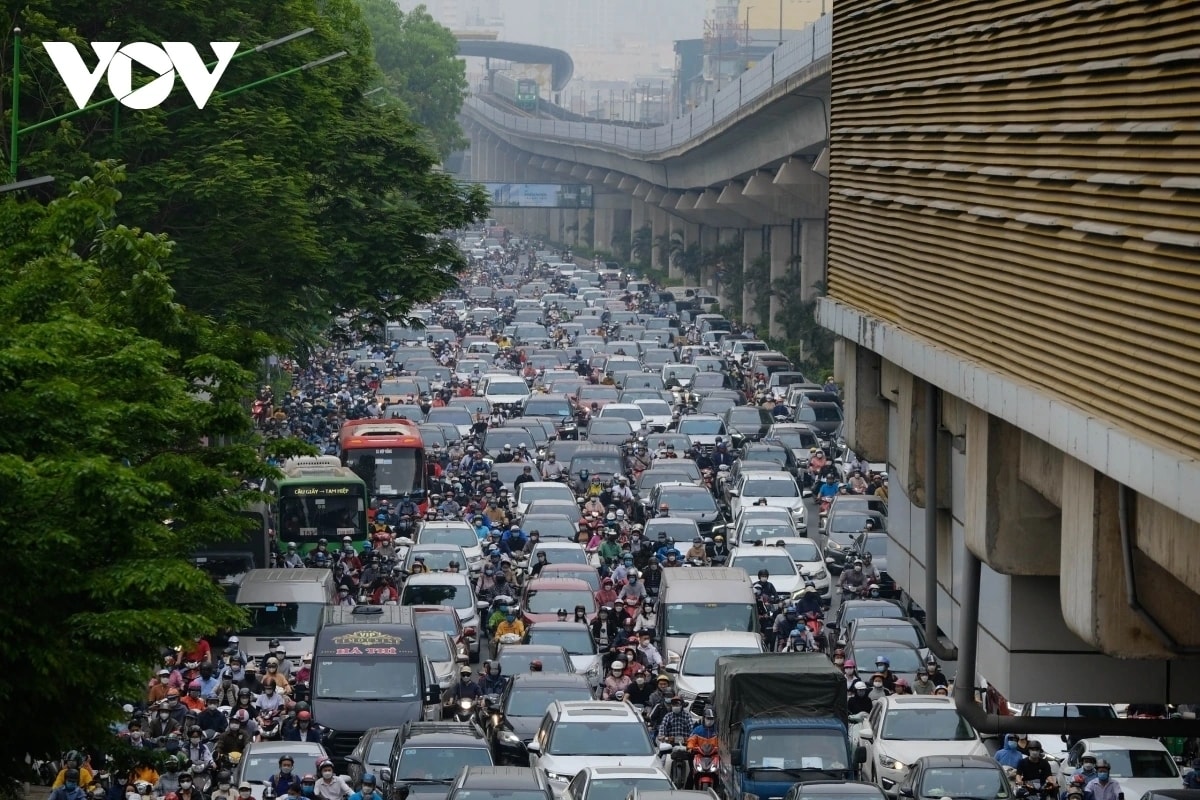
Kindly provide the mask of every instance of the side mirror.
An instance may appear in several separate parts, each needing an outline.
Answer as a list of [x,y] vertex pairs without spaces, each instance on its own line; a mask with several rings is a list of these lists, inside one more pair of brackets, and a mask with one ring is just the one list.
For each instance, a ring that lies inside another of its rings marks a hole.
[[740,748],[734,748],[730,750],[731,765],[736,768],[742,766],[742,753]]
[[540,753],[541,749],[540,743],[536,741],[530,741],[526,746],[527,751],[531,753]]
[[899,796],[904,797],[911,798],[915,796],[913,790],[909,788],[904,788],[899,790]]
[[674,674],[678,674],[680,668],[678,663],[670,663],[666,665],[665,664],[664,668],[666,672]]
[[401,782],[394,785],[393,787],[392,794],[393,800],[406,800],[410,793],[410,788],[409,784]]
[[362,767],[362,762],[359,758],[352,756],[347,756],[344,760],[348,763],[357,765]]
[[808,489],[803,489],[801,495],[803,499],[809,499],[813,497],[813,492]]
[[441,694],[440,687],[433,685],[425,689],[425,703],[430,705],[439,704],[441,701]]
[[872,741],[874,738],[874,733],[869,725],[864,724],[860,729],[858,733],[858,739],[865,741]]
[[387,783],[391,783],[393,777],[393,773],[389,767],[382,767],[380,770],[380,778],[383,782]]
[[490,603],[486,601],[480,601],[476,603],[476,609],[482,611],[490,609]]
[[740,490],[732,487],[729,491],[729,495],[732,497],[736,497],[740,496]]
[[854,757],[855,764],[860,765],[865,764],[867,760],[867,755],[866,748],[860,745],[855,748]]
[[831,557],[827,557],[824,562],[828,564],[833,564],[835,563],[835,559]]
[[665,742],[661,742],[658,746],[658,753],[666,753],[672,751],[673,745],[669,743]]

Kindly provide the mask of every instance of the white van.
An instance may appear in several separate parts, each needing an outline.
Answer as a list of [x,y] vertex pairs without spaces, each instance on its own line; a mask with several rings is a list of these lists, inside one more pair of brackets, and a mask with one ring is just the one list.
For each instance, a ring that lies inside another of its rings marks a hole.
[[312,652],[323,618],[325,608],[335,600],[336,588],[331,569],[298,568],[294,569],[257,569],[247,573],[238,589],[235,603],[248,613],[249,625],[238,632],[242,649],[251,658],[260,658],[266,654],[273,639],[279,640],[295,670],[299,669],[304,655]]

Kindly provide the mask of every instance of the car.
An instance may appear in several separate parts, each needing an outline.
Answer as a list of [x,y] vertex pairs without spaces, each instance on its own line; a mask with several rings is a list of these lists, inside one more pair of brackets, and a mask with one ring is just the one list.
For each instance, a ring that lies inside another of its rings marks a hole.
[[674,787],[669,776],[659,767],[648,767],[603,766],[605,767],[585,767],[572,779],[562,794],[562,800],[626,800],[632,791],[647,792],[671,791]]
[[[950,697],[910,695],[890,695],[876,701],[865,722],[852,726],[851,738],[866,748],[867,758],[863,768],[866,777],[894,798],[910,766],[922,756],[989,756],[977,731],[962,717]],[[996,795],[967,795],[990,798]]]
[[[576,563],[556,564],[547,562],[538,573],[538,577],[546,578],[555,577],[580,579],[588,583],[593,592],[599,591],[601,587],[599,574],[597,570],[589,565],[584,565]],[[547,558],[550,554],[547,550]]]
[[665,449],[667,445],[671,445],[677,452],[681,453],[687,450],[691,445],[691,439],[687,435],[673,432],[652,432],[647,436],[645,441],[647,449],[653,453],[661,449]]
[[704,790],[668,789],[664,790],[650,789],[645,790],[635,787],[629,794],[627,800],[719,800],[714,790]]
[[833,652],[834,647],[840,636],[839,632],[845,630],[855,618],[868,616],[873,617],[883,617],[895,619],[906,619],[908,615],[899,603],[891,600],[879,599],[848,599],[838,604],[836,615],[832,621],[827,621],[826,626],[827,633],[830,638],[830,645],[829,652]]
[[[1022,705],[1018,716],[1023,717],[1050,718],[1064,718],[1114,719],[1118,717],[1116,709],[1110,704],[1053,703],[1045,702],[1034,702]],[[1065,758],[1069,747],[1062,736],[1044,736],[1040,740],[1046,755],[1061,761]],[[946,672],[948,680],[953,678]]]
[[818,448],[820,443],[813,431],[806,425],[794,423],[776,423],[763,441],[767,443],[783,445],[789,449],[802,469],[807,469],[809,457],[813,448]]
[[926,642],[922,626],[910,619],[898,619],[875,617],[860,617],[851,621],[843,633],[843,641],[851,644],[857,639],[864,641],[895,641],[910,645],[915,648],[923,661],[927,658],[930,652]]
[[598,685],[602,676],[601,655],[588,624],[569,622],[540,622],[529,627],[524,638],[524,643],[532,645],[546,645],[562,647],[568,655],[576,673],[584,675],[592,686]]
[[512,644],[502,643],[498,649],[496,660],[500,663],[502,674],[510,676],[535,671],[530,667],[535,660],[541,662],[543,672],[551,674],[574,674],[574,666],[568,654],[561,646],[555,645]]
[[[548,498],[534,499],[526,508],[527,515],[536,517],[544,515],[554,515],[566,517],[577,525],[582,516],[581,510],[573,495],[570,500]],[[570,489],[562,484],[557,484],[569,493]]]
[[1012,797],[1013,793],[1003,768],[995,760],[984,755],[974,754],[970,755],[925,755],[914,760],[898,787],[897,794],[904,798],[928,798],[935,800],[952,797],[959,798],[981,798],[1001,800]]
[[682,552],[686,550],[695,537],[700,535],[699,528],[695,520],[678,517],[660,517],[648,519],[645,524],[643,536],[647,542],[657,542],[660,533],[666,533],[669,540],[677,544]]
[[710,452],[716,445],[720,441],[728,442],[730,438],[723,421],[719,416],[711,414],[690,414],[682,417],[675,425],[675,432],[688,436],[692,445],[696,447]]
[[473,645],[477,632],[476,628],[466,629],[458,613],[450,606],[415,605],[410,607],[413,612],[414,624],[419,634],[436,631],[447,633],[455,644],[456,659],[461,663],[469,663]]
[[688,706],[700,695],[711,696],[713,692],[716,661],[720,656],[766,652],[761,635],[756,632],[734,631],[708,631],[692,633],[684,647],[679,662],[666,665],[667,672],[675,674],[676,692]]
[[1200,800],[1200,790],[1188,789],[1163,789],[1161,790],[1154,790],[1144,793],[1139,800]]
[[[454,608],[462,623],[464,630],[471,629],[480,630],[480,624],[476,599],[468,573],[444,573],[412,574],[406,579],[401,590],[399,605],[446,605]],[[473,640],[469,640],[473,656],[478,657],[479,639],[477,635]]]
[[498,797],[507,800],[554,800],[555,795],[552,784],[539,770],[526,767],[500,766],[494,767],[464,767],[450,789],[449,800],[491,800]]
[[823,439],[835,438],[842,429],[845,416],[837,403],[821,403],[815,402],[796,408],[794,415],[794,421],[806,424]]
[[794,784],[784,796],[783,800],[885,800],[885,796],[880,788],[874,784],[860,781],[822,781],[806,781]]
[[654,487],[650,496],[649,509],[659,509],[664,503],[669,509],[669,515],[695,520],[701,536],[712,536],[713,526],[722,519],[720,511],[713,496],[706,488],[691,483],[677,482],[665,482]]
[[521,594],[520,607],[526,625],[558,620],[558,609],[565,609],[571,614],[577,605],[583,606],[589,620],[595,615],[598,609],[594,595],[588,584],[581,580],[573,578],[535,578],[526,582]]
[[571,517],[555,513],[546,514],[527,514],[522,520],[522,526],[526,533],[538,530],[542,544],[572,542],[578,534],[578,525]]
[[563,789],[578,772],[588,766],[633,766],[654,767],[659,765],[658,753],[670,750],[670,745],[655,746],[640,715],[627,703],[601,702],[571,702],[555,701],[548,709],[537,732],[527,746],[531,766],[542,770],[557,789]]
[[854,550],[864,558],[869,554],[871,559],[871,564],[879,577],[872,583],[878,586],[881,597],[890,598],[900,597],[901,591],[897,584],[888,571],[888,561],[889,537],[887,533],[864,533],[859,535],[856,541]]
[[[782,548],[786,550],[791,557],[802,577],[812,580],[821,598],[828,603],[831,595],[831,578],[822,556],[821,549],[814,540],[806,537],[787,535],[763,540],[776,546],[782,541]],[[754,527],[755,531],[761,530]]]
[[250,784],[254,800],[262,800],[264,791],[272,775],[277,774],[279,766],[278,759],[285,755],[292,756],[294,763],[294,774],[317,773],[316,764],[329,756],[323,746],[317,743],[282,741],[250,742],[243,751],[234,776],[233,786],[239,786],[244,782]]
[[397,727],[375,727],[367,730],[360,739],[355,748],[346,759],[348,775],[352,786],[359,786],[364,773],[374,773],[378,777],[383,768],[388,767],[390,754],[401,728]]
[[912,684],[918,671],[924,670],[924,663],[922,657],[914,647],[902,642],[883,640],[870,640],[860,637],[845,647],[846,659],[855,661],[858,666],[859,675],[868,676],[880,657],[887,658],[891,672]]
[[497,703],[498,714],[489,714],[482,723],[497,763],[526,766],[530,759],[524,745],[533,738],[549,706],[556,701],[591,701],[594,697],[594,689],[583,675],[572,673],[526,672],[510,676],[507,687]]
[[867,520],[871,521],[874,531],[882,532],[886,530],[886,518],[877,513],[859,509],[844,511],[838,511],[831,506],[830,511],[821,530],[825,536],[824,551],[827,559],[833,559],[829,566],[835,573],[840,573],[851,553],[855,549],[859,535],[865,531]]
[[760,570],[768,570],[769,580],[775,587],[780,596],[786,599],[803,586],[803,580],[790,554],[784,548],[777,548],[773,546],[759,547],[740,546],[733,550],[727,566],[743,568],[752,581],[756,579]]
[[447,632],[430,631],[418,634],[419,642],[419,649],[423,657],[429,660],[434,673],[434,677],[443,692],[454,683],[461,663],[457,655],[457,647]]
[[[431,545],[435,544],[452,545],[461,548],[466,558],[465,567],[472,571],[479,571],[482,567],[483,555],[479,539],[472,527],[466,522],[447,520],[437,520],[435,521],[423,521],[417,530],[414,541],[417,545]],[[433,567],[427,559],[427,565],[432,571]]]
[[551,564],[570,564],[587,566],[591,562],[584,546],[573,541],[545,541],[544,534],[542,539],[532,550],[530,556],[530,562],[536,562],[538,552],[547,552],[547,561]]
[[738,483],[730,490],[731,502],[731,512],[736,516],[741,508],[758,504],[787,508],[796,521],[797,526],[803,530],[806,526],[806,510],[799,486],[791,475],[783,471],[767,472],[743,472],[739,477]]
[[447,796],[456,779],[464,769],[494,766],[494,761],[490,746],[481,728],[473,723],[441,722],[410,722],[404,726],[391,751],[388,767],[378,776],[384,796],[417,800],[441,800]]
[[744,531],[751,526],[772,525],[779,525],[786,526],[792,536],[802,535],[796,526],[795,520],[788,509],[768,506],[750,506],[742,509],[734,519],[732,528],[733,532],[728,538],[732,547],[743,540]]
[[644,416],[644,426],[646,430],[654,432],[665,432],[672,420],[672,413],[670,405],[660,398],[634,399],[633,404],[640,408]]
[[[575,505],[575,497],[571,490],[561,482],[553,481],[533,481],[524,483],[518,487],[514,497],[516,514],[523,516],[526,512],[530,504],[537,500],[559,500]],[[574,516],[578,516],[577,509]]]
[[733,406],[724,413],[723,420],[732,440],[733,446],[738,449],[750,442],[758,442],[767,435],[774,420],[772,414],[762,407],[755,405]]
[[636,428],[632,424],[621,418],[611,418],[593,417],[589,422],[585,432],[587,442],[594,444],[601,444],[622,445],[634,438]]
[[462,569],[466,569],[469,562],[466,552],[459,546],[451,544],[415,544],[409,547],[403,566],[404,572],[411,572],[413,565],[417,558],[421,557],[428,571],[434,573],[446,572],[451,562],[457,562]]
[[1110,763],[1110,776],[1118,782],[1127,798],[1140,797],[1147,792],[1180,788],[1182,779],[1172,755],[1160,741],[1149,738],[1105,736],[1076,741],[1062,763],[1060,782],[1064,785],[1078,767],[1082,756],[1091,754]]
[[599,411],[598,419],[618,418],[628,422],[634,431],[644,431],[646,424],[646,416],[641,407],[635,404],[617,402],[608,404]]
[[426,415],[425,422],[430,423],[445,423],[453,425],[458,431],[461,437],[469,437],[474,421],[469,410],[460,406],[444,406],[442,407],[432,407]]

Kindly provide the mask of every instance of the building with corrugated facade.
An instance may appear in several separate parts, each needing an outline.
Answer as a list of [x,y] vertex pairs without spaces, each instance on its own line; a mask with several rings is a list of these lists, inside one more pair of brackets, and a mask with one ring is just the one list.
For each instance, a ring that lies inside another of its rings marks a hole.
[[889,461],[891,499],[889,568],[952,636],[961,629],[963,604],[979,574],[979,674],[1015,700],[1181,701],[1195,694],[1200,636],[1200,241],[1200,2],[1099,0],[838,1],[834,9],[827,292],[819,320],[838,335],[837,372],[847,392],[847,424],[852,445],[871,461]]

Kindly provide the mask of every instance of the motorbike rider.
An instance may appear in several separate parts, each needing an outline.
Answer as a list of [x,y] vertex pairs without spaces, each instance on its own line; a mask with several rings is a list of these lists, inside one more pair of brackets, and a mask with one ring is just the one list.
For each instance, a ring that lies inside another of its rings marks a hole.
[[925,664],[925,671],[928,676],[931,683],[935,686],[945,686],[949,683],[947,678],[941,670],[937,660],[933,654],[929,654],[926,659]]
[[639,632],[639,639],[638,650],[645,665],[651,672],[656,672],[664,666],[664,662],[661,654],[652,641],[652,632],[650,628],[646,627],[642,627]]
[[808,613],[813,613],[817,614],[819,618],[823,618],[823,609],[819,593],[814,586],[805,585],[801,592],[800,596],[794,605],[799,616],[806,617]]
[[361,780],[361,787],[359,791],[354,793],[350,796],[350,800],[380,800],[381,796],[377,791],[376,784],[376,779],[373,773],[363,773]]
[[227,725],[227,718],[220,710],[218,697],[210,697],[206,699],[206,707],[198,716],[197,723],[202,731],[212,730],[219,734],[224,731]]
[[690,713],[685,710],[682,698],[675,696],[670,699],[667,713],[663,716],[656,729],[656,735],[658,743],[684,744],[691,734],[693,727]]
[[208,744],[204,742],[202,729],[199,724],[188,727],[188,741],[186,746],[182,751],[188,762],[194,765],[201,765],[206,769],[212,766],[213,758],[211,749]]
[[81,777],[81,770],[77,768],[67,768],[62,770],[63,784],[52,790],[49,796],[49,800],[87,800],[88,796],[84,788],[80,785]]
[[853,684],[851,693],[848,699],[848,712],[851,714],[866,714],[870,712],[873,705],[873,701],[869,696],[869,690],[867,684],[860,680],[856,680]]
[[275,791],[276,797],[281,797],[286,794],[291,786],[300,784],[301,777],[294,772],[295,761],[293,757],[287,753],[278,758],[278,772],[268,779],[268,783]]
[[523,621],[518,618],[514,611],[510,608],[505,614],[503,619],[498,623],[493,634],[491,643],[492,649],[492,658],[496,657],[501,637],[510,634],[514,634],[520,639],[524,637],[525,631],[525,627]]
[[686,745],[689,750],[693,752],[700,750],[705,743],[710,743],[714,752],[718,747],[718,736],[714,712],[711,706],[705,706],[700,722],[692,730],[687,740]]
[[861,559],[855,559],[852,563],[850,569],[844,569],[840,578],[839,587],[844,595],[848,593],[853,594],[858,594],[867,584],[867,579],[863,569],[864,565]]
[[779,593],[775,586],[769,579],[770,575],[768,569],[760,569],[757,574],[757,580],[754,585],[760,588],[763,598],[769,602],[773,602],[778,597]]
[[170,755],[164,759],[158,782],[155,786],[155,794],[161,797],[179,790],[180,766],[178,757]]
[[890,670],[890,658],[880,655],[875,657],[875,673],[883,677],[884,687],[890,692],[894,692],[897,677],[895,673]]
[[614,582],[612,578],[603,578],[601,585],[601,589],[594,594],[598,609],[602,609],[607,606],[612,606],[618,599],[618,594],[614,588]]
[[321,800],[348,800],[353,793],[352,788],[339,776],[335,774],[333,761],[327,758],[322,760],[317,764],[319,777],[315,785],[315,796]]
[[323,732],[320,727],[314,723],[311,711],[304,709],[297,712],[294,725],[285,728],[283,738],[286,741],[308,742],[323,743]]
[[639,603],[643,601],[646,596],[646,591],[645,586],[639,581],[640,575],[636,570],[630,570],[627,574],[627,581],[618,594],[618,601],[626,601],[631,598],[635,600]]
[[[1010,733],[1005,736],[1003,747],[996,751],[994,758],[1001,766],[1006,767],[1016,768],[1024,758],[1018,748],[1017,735]],[[928,685],[928,676],[922,674],[917,677],[925,677]],[[928,693],[932,693],[931,687]]]
[[636,706],[641,706],[645,709],[650,707],[650,699],[656,690],[655,686],[647,672],[643,671],[636,674],[632,682],[625,693],[625,699],[630,703]]
[[1097,756],[1090,754],[1085,754],[1080,757],[1080,767],[1075,773],[1076,777],[1082,776],[1084,785],[1096,777],[1096,772]]
[[459,701],[465,699],[475,700],[483,695],[480,685],[472,680],[473,672],[469,666],[464,665],[459,670],[460,679],[450,690],[448,696],[451,701]]
[[631,683],[631,679],[625,675],[625,662],[617,658],[611,663],[609,671],[604,680],[602,691],[602,700],[613,700],[618,692],[623,694],[627,692]]
[[707,550],[701,537],[698,536],[693,538],[691,546],[684,555],[684,559],[690,563],[697,561],[701,562],[706,565],[709,563],[708,554]]
[[490,660],[485,664],[484,673],[479,682],[479,689],[483,695],[502,695],[508,684],[508,678],[503,676],[501,666],[498,661]]
[[1087,783],[1084,789],[1086,799],[1091,800],[1119,800],[1124,797],[1122,790],[1118,782],[1111,779],[1109,762],[1105,759],[1099,758],[1096,765],[1096,777]]
[[1019,762],[1016,768],[1017,777],[1020,783],[1027,786],[1038,785],[1043,789],[1049,789],[1054,787],[1054,782],[1052,769],[1049,763],[1043,756],[1042,748],[1039,742],[1035,740],[1030,740],[1029,745],[1029,754]]

